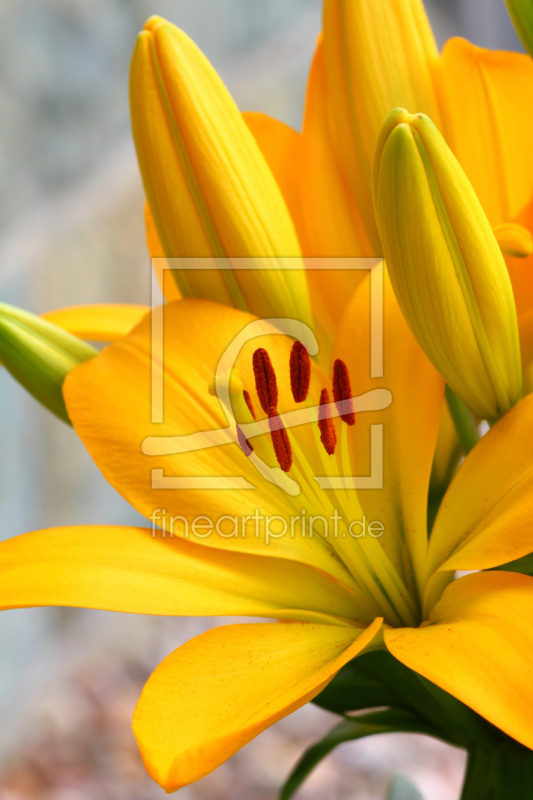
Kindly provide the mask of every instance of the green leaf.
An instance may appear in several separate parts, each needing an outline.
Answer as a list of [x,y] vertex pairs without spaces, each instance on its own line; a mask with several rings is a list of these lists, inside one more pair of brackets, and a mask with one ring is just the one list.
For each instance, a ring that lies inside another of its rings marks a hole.
[[439,731],[433,726],[424,722],[416,715],[404,709],[390,708],[358,716],[351,719],[347,718],[336,726],[321,740],[307,750],[298,763],[289,777],[282,790],[279,800],[289,800],[305,779],[319,762],[341,743],[356,740],[377,734],[395,732],[415,732],[439,737]]
[[415,786],[408,779],[401,775],[395,775],[391,780],[385,800],[424,800],[423,796]]
[[[494,791],[494,786],[491,771],[491,766],[495,751],[495,747],[488,750],[475,746],[468,752],[468,757],[465,777],[461,796],[461,800],[495,800]],[[517,797],[511,800],[519,800]]]
[[492,775],[495,789],[494,800],[530,800],[533,796],[533,751],[523,746],[508,737],[496,750],[491,760],[492,768]]
[[498,570],[522,573],[528,575],[533,576],[533,553],[532,553],[510,562],[493,568],[494,570]]
[[439,730],[439,736],[450,743],[468,749],[474,742],[492,746],[501,739],[501,733],[464,704],[401,663],[385,650],[377,650],[358,657],[343,667],[331,682],[312,702],[337,714],[379,706],[394,706],[410,710],[431,726]]

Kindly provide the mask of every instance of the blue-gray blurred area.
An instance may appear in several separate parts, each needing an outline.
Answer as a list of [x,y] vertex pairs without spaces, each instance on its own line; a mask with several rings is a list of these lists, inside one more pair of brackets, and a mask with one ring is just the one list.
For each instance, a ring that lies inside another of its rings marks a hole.
[[[158,13],[183,28],[203,49],[225,80],[241,109],[262,110],[298,128],[302,114],[306,77],[320,24],[320,0],[2,0],[0,10],[0,299],[34,311],[90,302],[150,303],[150,266],[145,246],[142,215],[143,195],[130,134],[128,114],[128,68],[136,34],[149,14]],[[71,610],[27,609],[0,613],[0,800],[24,798],[83,800],[162,797],[162,791],[145,780],[127,722],[143,679],[166,652],[212,623]],[[93,523],[144,524],[142,520],[104,480],[72,430],[35,404],[2,369],[0,375],[0,539],[42,527]],[[358,746],[357,755],[340,756],[308,783],[300,797],[381,798],[395,757],[432,800],[452,800],[457,796],[462,757],[421,740],[405,738],[402,745],[373,749]],[[275,798],[275,789],[303,746],[331,724],[325,712],[302,710],[301,726],[286,720],[213,776],[181,794],[185,798]],[[440,46],[451,35],[465,35],[480,46],[520,50],[502,0],[426,0]]]

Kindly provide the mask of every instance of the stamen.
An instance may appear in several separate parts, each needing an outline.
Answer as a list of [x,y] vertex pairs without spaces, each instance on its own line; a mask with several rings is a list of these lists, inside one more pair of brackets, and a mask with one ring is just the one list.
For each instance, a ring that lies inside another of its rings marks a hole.
[[256,419],[255,409],[254,408],[253,404],[252,399],[249,393],[245,388],[243,392],[244,399],[249,410],[254,420]]
[[331,411],[327,406],[330,402],[329,394],[327,389],[323,389],[320,398],[320,404],[318,412],[318,425],[320,432],[320,439],[326,451],[329,455],[334,455],[337,439],[335,428],[331,415]]
[[311,362],[309,354],[304,345],[299,341],[295,341],[291,350],[290,359],[290,376],[291,388],[294,400],[299,403],[303,402],[307,397],[309,390],[311,375]]
[[269,415],[272,441],[277,460],[282,470],[288,473],[292,465],[292,450],[287,431],[283,425],[276,409],[272,407],[269,411]]
[[240,427],[237,424],[237,432],[238,442],[245,455],[249,457],[254,449],[250,442],[245,437]]
[[278,391],[276,377],[268,352],[263,348],[258,348],[253,355],[253,367],[256,389],[263,411],[268,414],[271,408],[276,408],[278,403]]
[[351,426],[355,424],[355,414],[353,405],[351,388],[348,370],[346,364],[341,359],[336,359],[334,363],[333,376],[333,391],[334,399],[343,421],[347,424]]

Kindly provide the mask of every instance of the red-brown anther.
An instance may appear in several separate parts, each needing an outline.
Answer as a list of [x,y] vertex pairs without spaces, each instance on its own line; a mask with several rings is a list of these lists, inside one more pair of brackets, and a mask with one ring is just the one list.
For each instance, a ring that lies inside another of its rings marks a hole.
[[320,439],[327,453],[330,455],[334,454],[337,441],[336,430],[331,415],[331,410],[325,406],[329,405],[330,399],[327,389],[323,389],[320,398],[320,405],[318,411],[318,425],[320,432]]
[[256,416],[255,411],[251,397],[247,389],[243,390],[243,396],[247,406],[254,420],[256,419]]
[[278,413],[274,407],[269,410],[269,416],[272,441],[276,457],[280,466],[283,471],[288,472],[292,465],[292,450],[288,434],[282,423]]
[[249,457],[254,449],[250,442],[245,438],[244,434],[239,426],[237,426],[237,434],[238,442],[245,455]]
[[309,354],[304,345],[299,341],[295,341],[292,347],[290,357],[290,376],[291,388],[294,400],[299,403],[305,401],[308,395],[311,377],[311,362]]
[[258,348],[253,355],[253,368],[257,393],[263,411],[268,414],[271,408],[277,408],[278,402],[278,392],[276,376],[268,352],[263,348]]
[[346,364],[340,359],[336,359],[334,363],[333,374],[333,395],[342,420],[349,425],[355,425],[355,416],[348,370]]

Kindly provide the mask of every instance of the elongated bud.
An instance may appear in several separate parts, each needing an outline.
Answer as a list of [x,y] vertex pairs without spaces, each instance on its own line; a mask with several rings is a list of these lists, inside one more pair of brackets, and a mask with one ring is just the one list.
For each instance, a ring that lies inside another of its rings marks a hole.
[[433,74],[438,62],[438,50],[421,0],[325,0],[323,13],[324,41],[331,129],[338,155],[376,255],[382,254],[372,209],[371,184],[372,162],[380,130],[392,108],[403,106],[427,113],[439,125],[439,108]]
[[75,367],[98,354],[96,349],[62,329],[30,313],[6,304],[0,304],[0,361],[18,382],[43,405],[67,423],[70,423],[62,393],[62,386],[68,372]]
[[517,32],[527,52],[533,57],[533,3],[529,0],[506,0],[507,9]]
[[396,296],[406,320],[425,352],[455,393],[474,414],[483,419],[494,420],[507,411],[517,402],[521,389],[521,367],[516,310],[510,280],[502,254],[483,210],[464,172],[429,118],[421,114],[411,115],[397,108],[389,116],[383,128],[376,152],[373,177],[374,204],[388,268]]
[[[162,251],[167,258],[207,258],[213,260],[213,270],[177,269],[172,272],[184,297],[202,297],[250,311],[262,317],[285,316],[310,322],[311,316],[306,279],[295,229],[281,192],[253,136],[220,78],[202,53],[183,32],[160,17],[151,17],[138,37],[132,59],[130,78],[130,101],[133,133],[141,172],[149,206]],[[249,269],[227,269],[227,259],[248,259]]]

